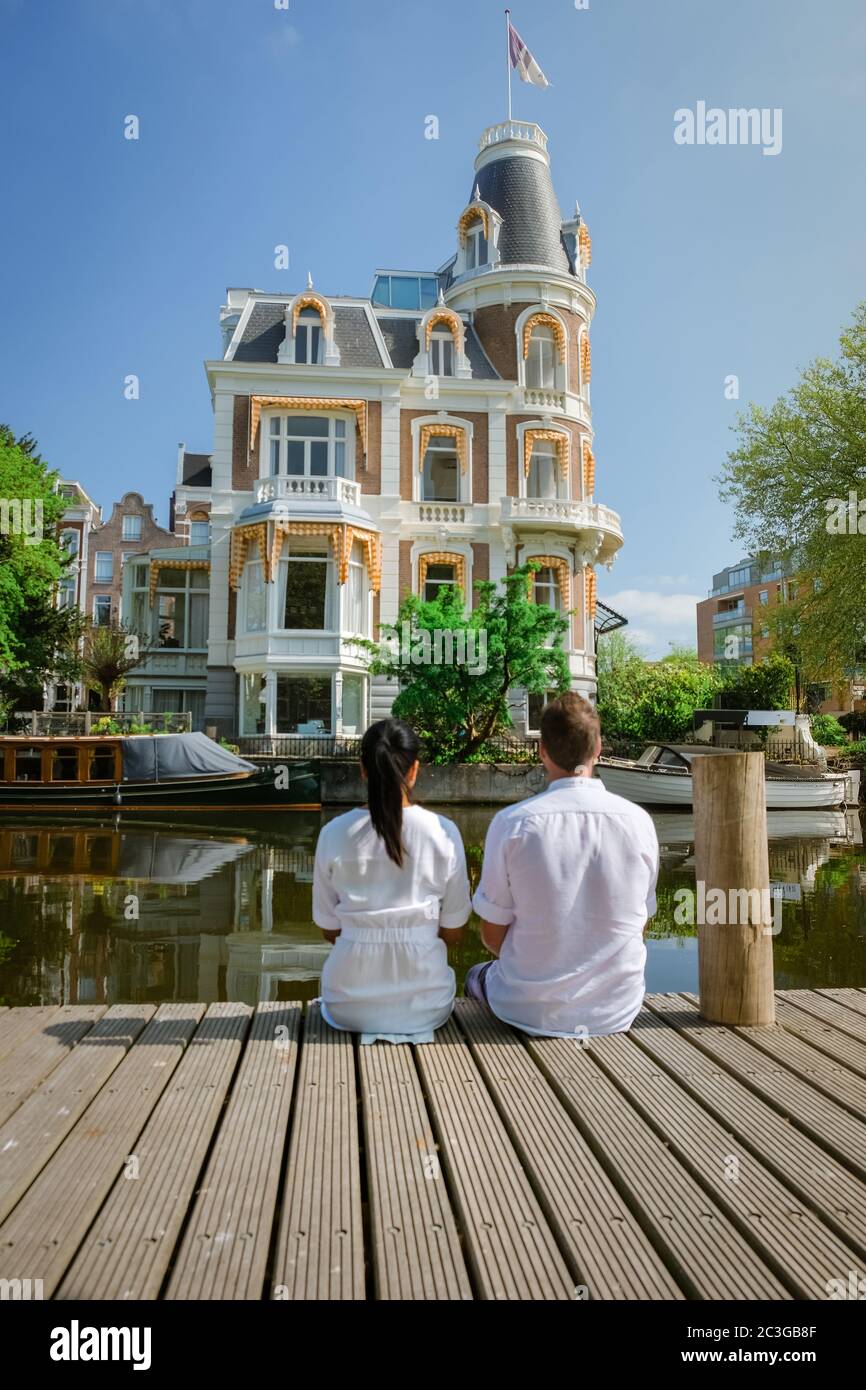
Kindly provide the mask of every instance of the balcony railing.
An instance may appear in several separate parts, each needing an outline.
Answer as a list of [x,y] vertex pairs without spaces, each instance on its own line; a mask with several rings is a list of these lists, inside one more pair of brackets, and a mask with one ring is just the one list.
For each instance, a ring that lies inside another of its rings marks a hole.
[[479,140],[479,152],[506,141],[517,140],[534,144],[546,152],[548,142],[546,134],[536,123],[511,120],[497,124],[486,129]]
[[713,627],[719,627],[734,622],[744,622],[751,619],[751,609],[744,606],[738,606],[718,613],[713,615]]
[[360,505],[361,491],[359,483],[340,477],[306,477],[276,476],[262,480],[256,484],[256,502],[261,503],[277,500],[297,501],[303,503],[334,502]]
[[563,523],[579,529],[595,529],[610,533],[622,540],[621,519],[615,511],[603,505],[576,500],[553,498],[510,497],[502,499],[502,521],[508,525],[522,522]]
[[566,408],[566,395],[565,391],[548,388],[536,388],[526,386],[523,390],[523,401],[525,408],[530,409],[553,410],[559,413],[564,413]]
[[465,522],[467,509],[464,505],[447,502],[423,502],[418,504],[418,513],[419,521],[452,524]]

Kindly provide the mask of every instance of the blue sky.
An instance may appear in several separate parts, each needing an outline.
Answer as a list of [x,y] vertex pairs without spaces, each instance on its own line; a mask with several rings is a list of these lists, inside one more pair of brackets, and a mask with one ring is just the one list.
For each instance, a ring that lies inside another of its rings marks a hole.
[[[480,131],[505,116],[504,6],[491,0],[380,0],[366,5],[340,0],[231,0],[0,0],[0,144],[5,194],[0,230],[0,419],[37,436],[45,458],[106,506],[125,490],[142,490],[165,523],[179,440],[203,452],[211,448],[210,402],[202,362],[218,352],[218,311],[228,285],[295,291],[309,270],[326,293],[367,294],[375,266],[437,267],[451,253],[456,219],[471,190],[473,156]],[[593,401],[600,498],[621,512],[627,542],[612,572],[600,576],[600,596],[625,612],[654,655],[670,640],[694,640],[694,598],[705,594],[713,572],[739,557],[715,483],[739,404],[775,399],[814,355],[834,353],[837,335],[864,293],[866,14],[861,0],[591,0],[584,11],[569,0],[513,1],[513,20],[553,84],[546,92],[515,82],[515,116],[537,120],[549,134],[554,180],[565,215],[578,198],[593,235]],[[697,104],[783,109],[783,145],[775,158],[752,146],[680,146],[673,139],[675,110]],[[141,399],[125,401],[122,382],[129,372],[141,378]],[[274,271],[273,247],[290,246],[290,270]],[[140,117],[140,140],[122,138],[127,114]],[[440,118],[439,141],[423,138],[428,114]],[[739,377],[740,403],[725,398],[725,377]]]

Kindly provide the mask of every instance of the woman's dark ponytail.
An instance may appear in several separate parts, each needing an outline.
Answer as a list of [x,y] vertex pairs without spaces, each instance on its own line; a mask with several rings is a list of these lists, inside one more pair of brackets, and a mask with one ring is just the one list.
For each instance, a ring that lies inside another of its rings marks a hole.
[[412,727],[399,720],[388,718],[371,725],[363,736],[361,746],[361,761],[367,776],[368,804],[372,823],[377,833],[384,843],[389,858],[401,868],[403,863],[402,825],[403,795],[408,789],[406,778],[410,768],[419,757],[420,743]]

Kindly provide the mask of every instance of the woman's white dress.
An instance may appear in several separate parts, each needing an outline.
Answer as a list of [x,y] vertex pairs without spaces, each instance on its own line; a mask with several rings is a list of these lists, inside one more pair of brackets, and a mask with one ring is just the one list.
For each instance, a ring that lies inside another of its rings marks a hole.
[[432,1041],[433,1030],[448,1021],[457,988],[438,929],[460,927],[469,919],[471,904],[463,844],[457,827],[447,819],[416,805],[403,811],[404,864],[400,868],[389,858],[365,808],[355,809],[332,820],[321,830],[316,851],[313,890],[313,919],[320,928],[341,932],[322,970],[322,1013],[332,1027],[362,1033],[362,1041]]

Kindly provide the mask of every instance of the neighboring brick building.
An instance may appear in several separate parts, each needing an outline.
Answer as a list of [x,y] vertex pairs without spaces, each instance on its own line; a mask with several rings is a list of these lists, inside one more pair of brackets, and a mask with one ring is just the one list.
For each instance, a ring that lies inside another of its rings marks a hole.
[[[535,598],[576,614],[566,643],[573,687],[592,695],[595,689],[595,565],[610,564],[623,540],[618,515],[595,500],[589,330],[596,299],[587,282],[591,240],[580,214],[562,219],[551,179],[546,135],[533,123],[513,121],[492,127],[482,134],[466,207],[457,209],[452,255],[438,271],[379,271],[370,298],[331,297],[309,286],[295,295],[230,288],[221,316],[223,356],[206,364],[214,407],[213,452],[180,464],[172,529],[191,518],[196,474],[207,481],[211,565],[206,722],[237,734],[359,731],[389,711],[394,691],[385,681],[370,676],[352,638],[373,635],[379,621],[392,621],[406,591],[434,593],[439,584],[458,583],[469,597],[476,579],[500,579],[516,564],[539,557]],[[534,726],[537,705],[514,691],[517,725]]]
[[[770,562],[770,567],[763,566],[755,556],[748,556],[714,575],[709,597],[696,605],[698,657],[707,664],[751,665],[766,658],[774,648],[769,619],[773,605],[795,599],[799,585],[811,582],[792,568],[777,562]],[[819,703],[822,712],[851,711],[863,698],[863,684],[855,682],[846,682],[839,686],[827,681],[824,685],[825,698]]]

